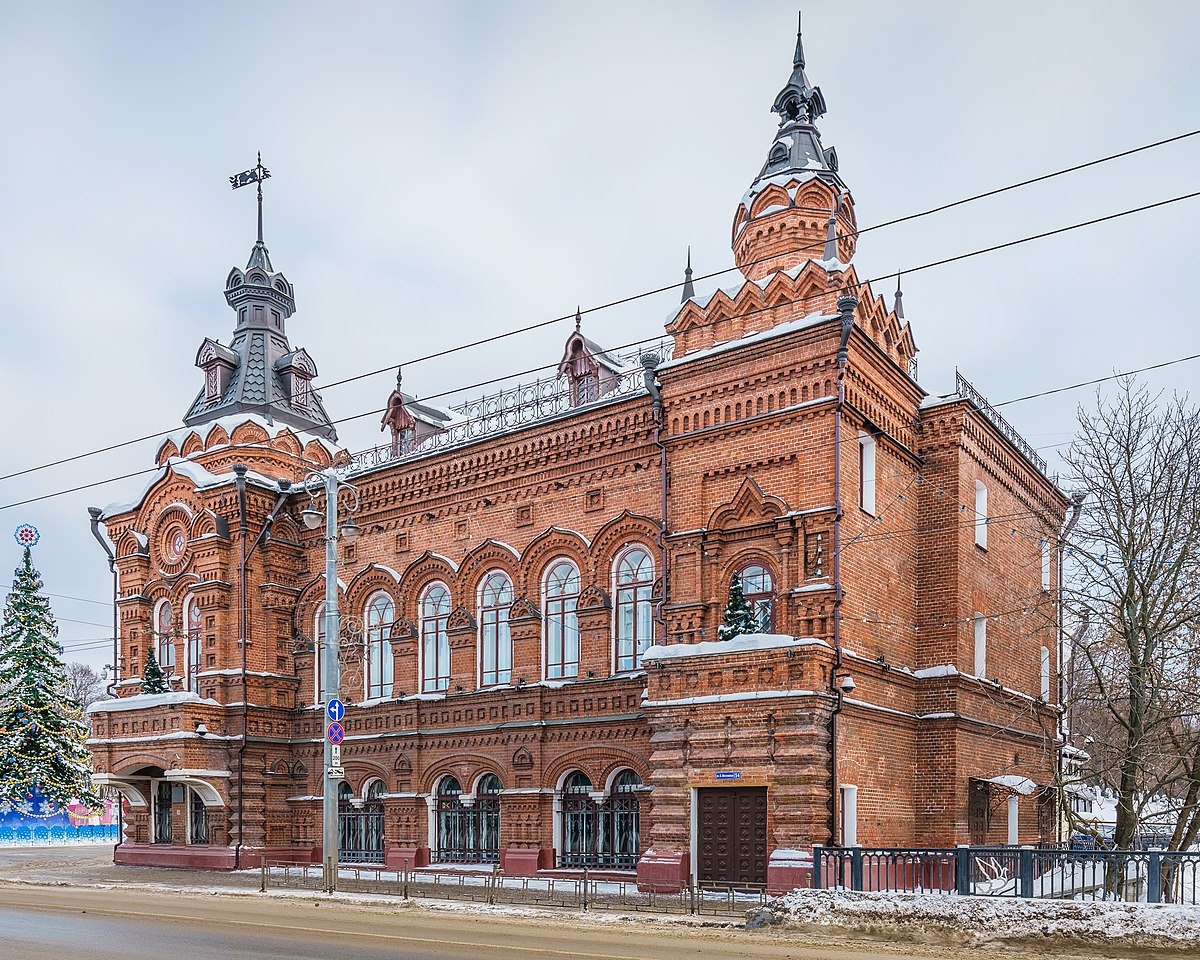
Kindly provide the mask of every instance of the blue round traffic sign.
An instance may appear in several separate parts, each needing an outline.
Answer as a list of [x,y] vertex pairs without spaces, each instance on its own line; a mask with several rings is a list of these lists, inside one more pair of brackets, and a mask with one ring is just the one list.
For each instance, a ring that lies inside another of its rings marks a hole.
[[327,713],[329,720],[336,722],[340,722],[343,718],[345,714],[345,708],[344,703],[340,699],[334,698],[329,701],[327,707]]
[[337,722],[330,722],[326,729],[326,734],[328,741],[332,744],[339,744],[343,741],[345,734],[343,726]]

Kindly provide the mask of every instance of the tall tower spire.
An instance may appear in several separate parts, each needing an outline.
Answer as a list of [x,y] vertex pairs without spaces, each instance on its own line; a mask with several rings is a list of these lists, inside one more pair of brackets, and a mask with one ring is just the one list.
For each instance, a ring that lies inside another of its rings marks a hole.
[[[810,259],[847,263],[853,257],[855,225],[852,199],[838,171],[837,151],[823,146],[816,123],[827,111],[823,92],[807,78],[802,32],[798,27],[791,74],[772,104],[771,111],[779,116],[779,126],[763,167],[743,197],[735,217],[733,233],[734,257],[746,278],[758,280],[780,270],[791,269]],[[836,210],[836,257],[830,257],[823,226],[831,209]]]
[[695,294],[692,277],[693,277],[693,272],[691,264],[690,245],[687,250],[687,257],[684,282],[681,295],[681,303],[684,303],[695,296]]

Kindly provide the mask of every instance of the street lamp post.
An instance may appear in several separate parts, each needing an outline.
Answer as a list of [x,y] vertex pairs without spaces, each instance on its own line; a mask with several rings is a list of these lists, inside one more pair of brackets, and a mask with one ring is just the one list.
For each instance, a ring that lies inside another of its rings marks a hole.
[[[311,498],[317,489],[323,489],[325,494],[325,511],[323,517],[313,501],[302,513],[304,525],[314,531],[325,521],[325,641],[321,656],[320,672],[322,679],[318,691],[324,713],[323,776],[323,888],[330,893],[336,890],[338,863],[338,780],[330,776],[334,753],[333,745],[328,735],[328,727],[332,720],[329,702],[338,697],[340,685],[339,651],[340,639],[340,615],[337,589],[336,550],[339,533],[351,544],[362,530],[354,522],[351,515],[358,509],[358,491],[354,486],[341,480],[332,468],[325,471],[308,473],[304,482],[304,488]],[[343,491],[353,496],[353,505],[347,503],[347,519],[339,528],[337,522],[338,498]]]

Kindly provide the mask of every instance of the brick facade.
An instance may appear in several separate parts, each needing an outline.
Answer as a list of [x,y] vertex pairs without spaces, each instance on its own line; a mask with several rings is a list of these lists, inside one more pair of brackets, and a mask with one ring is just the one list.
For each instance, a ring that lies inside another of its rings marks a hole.
[[[667,326],[673,356],[650,373],[618,363],[585,339],[568,344],[570,384],[570,407],[508,425],[482,417],[477,435],[445,440],[455,421],[409,403],[401,422],[426,432],[372,457],[351,457],[321,432],[268,423],[251,413],[196,423],[162,444],[159,477],[135,503],[110,507],[103,518],[119,565],[121,699],[92,714],[95,768],[130,801],[119,861],[224,866],[320,858],[323,710],[317,699],[318,614],[324,598],[324,533],[300,522],[310,497],[277,485],[337,465],[358,490],[358,541],[339,543],[342,697],[349,703],[342,754],[353,810],[382,818],[372,844],[385,864],[419,866],[451,856],[447,823],[499,824],[494,854],[508,873],[584,864],[637,871],[642,883],[676,885],[709,869],[783,885],[803,879],[788,851],[843,840],[852,828],[860,844],[945,844],[1007,837],[1003,806],[1016,789],[1022,843],[1046,834],[1033,787],[1051,785],[1056,757],[1056,557],[1044,588],[1043,551],[1062,523],[1065,501],[1036,465],[969,396],[930,400],[911,375],[916,348],[909,327],[854,272],[854,212],[831,158],[799,164],[774,151],[809,134],[824,105],[806,80],[801,52],[780,100],[781,139],[735,215],[733,253],[747,280],[737,289],[686,301]],[[770,622],[756,643],[716,640],[732,577],[754,566],[770,574]],[[511,673],[484,684],[482,588],[495,573],[506,578]],[[710,791],[766,789],[765,821],[746,824],[754,842],[725,838],[698,813]],[[135,697],[162,604],[170,602],[176,695]],[[420,606],[436,584],[447,591],[448,677],[437,690],[425,634],[437,624]],[[556,622],[547,594],[547,572],[564,560],[578,573],[574,617]],[[387,674],[380,660],[370,663],[371,601],[383,597],[391,687],[367,700],[368,683]],[[577,668],[557,666],[554,622],[578,631]],[[837,827],[836,788],[856,787],[856,823]],[[986,489],[986,546],[978,545],[977,484]],[[632,557],[640,562],[634,587],[618,582]],[[980,619],[986,648],[975,676]],[[454,780],[462,793],[438,807]],[[270,536],[254,544],[273,510]]]

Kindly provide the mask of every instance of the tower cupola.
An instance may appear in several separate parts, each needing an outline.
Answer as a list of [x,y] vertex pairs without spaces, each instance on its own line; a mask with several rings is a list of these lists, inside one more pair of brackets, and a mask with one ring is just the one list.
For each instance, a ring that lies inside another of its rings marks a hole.
[[[831,269],[839,269],[850,261],[854,253],[856,224],[851,196],[838,171],[837,151],[823,146],[815,122],[827,112],[824,96],[807,78],[802,33],[798,31],[791,75],[774,100],[771,110],[779,116],[779,126],[764,165],[744,195],[735,214],[731,239],[735,261],[748,280],[759,280],[781,270],[790,270],[808,260],[822,261]],[[829,221],[836,226],[836,242],[827,245]]]

